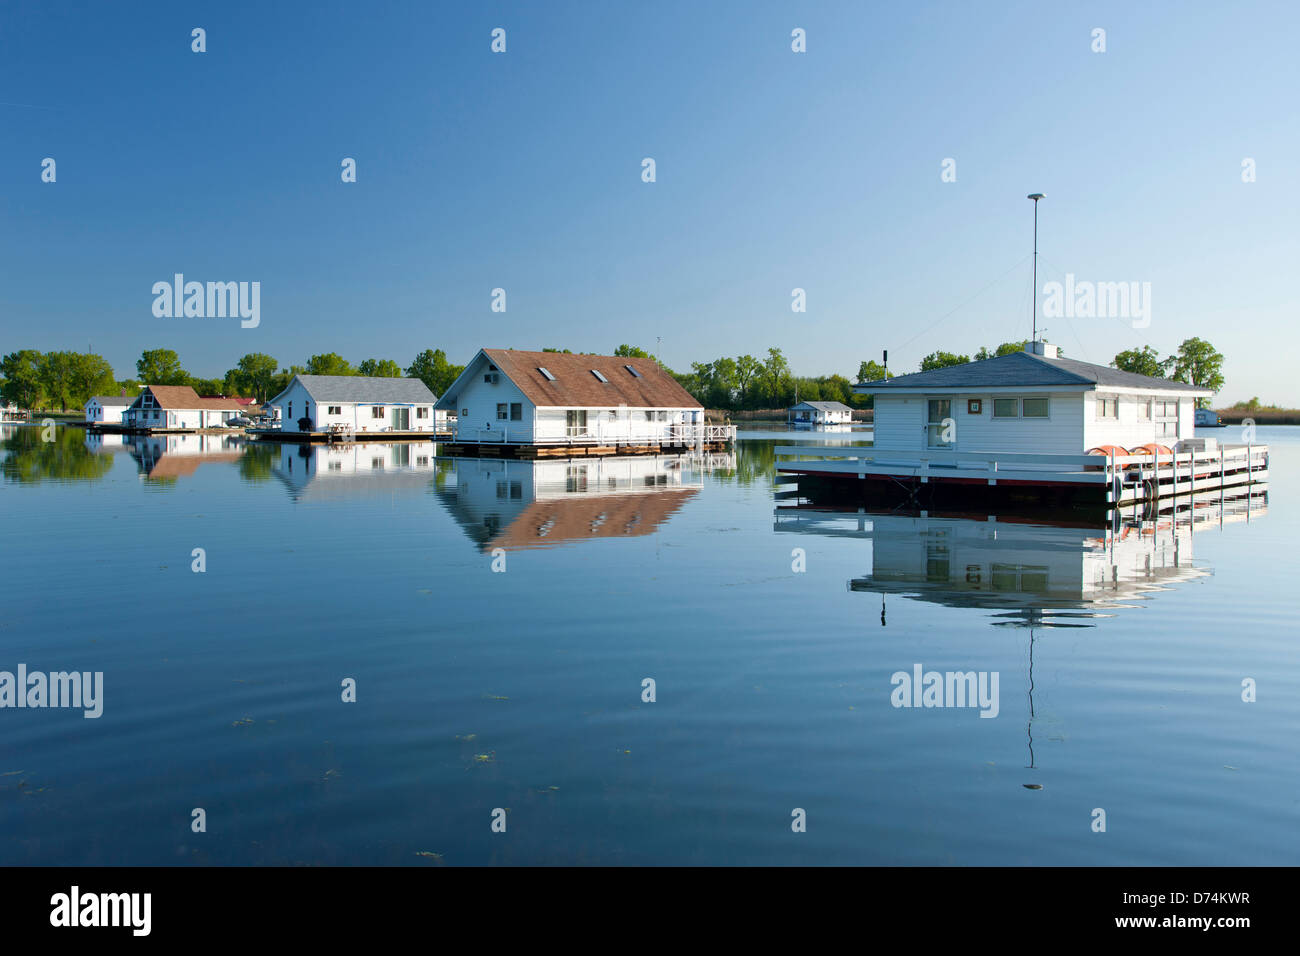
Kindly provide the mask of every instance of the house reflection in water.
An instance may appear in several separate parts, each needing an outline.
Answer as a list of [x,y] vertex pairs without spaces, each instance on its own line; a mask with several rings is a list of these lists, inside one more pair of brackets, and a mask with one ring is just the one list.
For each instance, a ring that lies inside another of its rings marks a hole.
[[783,531],[861,537],[871,542],[871,572],[848,582],[851,591],[896,594],[949,606],[1004,609],[1009,622],[1062,627],[1072,617],[1088,619],[1093,613],[1069,614],[1070,609],[1089,611],[1128,606],[1168,589],[1169,585],[1208,575],[1211,570],[1193,563],[1193,535],[1207,528],[1257,519],[1266,514],[1266,492],[1222,500],[1217,492],[1155,516],[1121,518],[1104,527],[1035,523],[1023,518],[854,513],[778,508],[776,530]]
[[439,497],[466,533],[482,550],[548,547],[572,541],[652,534],[699,491],[705,471],[734,465],[734,455],[727,453],[699,456],[645,456],[526,461],[479,459],[454,459],[454,479],[438,490]]
[[427,493],[438,469],[435,442],[408,442],[376,443],[366,442],[333,445],[278,443],[273,446],[272,472],[285,486],[294,500],[333,500],[346,497]]
[[[217,462],[236,463],[243,455],[241,436],[228,434],[208,434],[200,433],[162,433],[146,436],[137,435],[125,436],[124,446],[137,463],[141,474],[149,480],[171,481],[192,475],[201,464]],[[92,445],[88,435],[86,445],[97,451],[111,451],[113,446],[108,444]],[[94,436],[97,441],[104,442],[104,436]]]

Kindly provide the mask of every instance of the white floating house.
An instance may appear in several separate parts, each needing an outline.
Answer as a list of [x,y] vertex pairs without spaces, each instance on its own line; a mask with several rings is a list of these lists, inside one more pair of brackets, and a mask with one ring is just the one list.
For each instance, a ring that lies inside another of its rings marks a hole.
[[494,349],[481,349],[439,400],[436,408],[457,415],[453,454],[476,454],[477,445],[552,446],[563,452],[581,446],[615,447],[630,453],[639,449],[724,443],[735,438],[735,426],[705,425],[703,406],[652,359]]
[[436,444],[430,441],[412,441],[335,444],[284,444],[275,449],[278,455],[273,464],[273,471],[295,501],[327,501],[363,497],[419,496],[428,494],[437,468]]
[[445,415],[434,416],[436,397],[420,379],[359,376],[330,376],[298,374],[283,391],[266,403],[281,422],[280,435],[285,436],[324,436],[335,435],[395,437],[395,433],[432,434],[446,430]]
[[797,424],[823,425],[834,424],[849,424],[852,420],[852,408],[840,402],[830,401],[805,401],[792,406],[788,411],[788,421]]
[[874,443],[871,448],[834,451],[790,447],[777,450],[784,455],[836,456],[839,461],[799,462],[781,466],[779,472],[809,476],[873,479],[867,484],[974,485],[1082,491],[1112,504],[1264,480],[1267,476],[1267,446],[1219,446],[1213,438],[1194,438],[1195,400],[1213,394],[1209,389],[1060,357],[1054,345],[1033,341],[1021,352],[855,386],[856,392],[874,395]]
[[931,450],[1079,454],[1095,447],[1111,445],[1126,449],[1153,442],[1170,447],[1193,437],[1195,399],[1213,394],[1209,389],[1060,357],[1055,345],[1028,342],[1023,352],[854,386],[857,391],[874,395],[874,441],[878,448],[913,451]]
[[190,386],[168,386],[146,385],[122,414],[122,425],[128,429],[142,431],[187,431],[222,426],[230,419],[241,415],[246,407],[235,398],[201,398]]
[[125,410],[132,405],[134,398],[123,396],[93,396],[86,401],[84,408],[84,421],[89,424],[112,425],[122,425]]

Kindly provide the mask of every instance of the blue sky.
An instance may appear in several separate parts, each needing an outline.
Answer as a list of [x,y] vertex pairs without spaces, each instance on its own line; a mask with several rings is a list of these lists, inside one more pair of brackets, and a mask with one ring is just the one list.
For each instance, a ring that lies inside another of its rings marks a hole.
[[[1039,279],[1151,282],[1150,327],[1107,318],[1046,321],[1048,337],[1076,358],[1105,363],[1119,350],[1151,344],[1164,353],[1197,334],[1227,355],[1222,396],[1300,405],[1291,351],[1296,343],[1300,133],[1296,3],[615,3],[530,1],[522,3],[146,3],[118,4],[4,3],[0,9],[0,348],[98,350],[126,378],[143,348],[174,347],[191,373],[218,377],[248,351],[270,352],[286,367],[320,351],[409,362],[420,349],[440,347],[462,363],[480,346],[608,351],[624,341],[655,349],[670,366],[780,346],[800,374],[852,373],[888,347],[891,369],[910,370],[932,349],[967,352],[1030,334],[1032,191],[1041,191]],[[193,280],[261,282],[261,326],[248,330],[232,319],[154,317],[151,285],[178,272]],[[340,182],[342,158],[357,159],[357,183]],[[207,53],[191,53],[191,28],[207,30]],[[41,183],[42,158],[57,160],[57,183]],[[507,30],[507,52],[490,52],[492,28]],[[641,158],[656,159],[657,182],[641,182]],[[790,51],[793,28],[807,30],[807,53]],[[794,287],[806,289],[807,313],[790,311]],[[506,289],[507,312],[489,310],[494,287]],[[1255,159],[1258,181],[1242,183],[1241,161]],[[1106,53],[1091,51],[1093,28],[1106,29]],[[941,162],[956,160],[957,181],[941,182]]]

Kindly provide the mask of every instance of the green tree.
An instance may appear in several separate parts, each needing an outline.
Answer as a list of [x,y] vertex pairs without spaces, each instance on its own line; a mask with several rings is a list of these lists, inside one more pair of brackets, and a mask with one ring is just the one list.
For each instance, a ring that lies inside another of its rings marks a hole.
[[789,364],[780,349],[771,346],[768,350],[768,358],[763,364],[759,379],[764,398],[774,407],[789,405],[793,392],[793,381]]
[[177,353],[169,349],[144,350],[136,365],[138,379],[145,385],[185,385],[189,377],[181,365]]
[[371,377],[402,378],[402,369],[395,361],[388,359],[371,359],[362,360],[357,369],[358,373],[363,376]]
[[547,347],[542,349],[543,352],[548,353],[573,354],[570,350],[557,348]]
[[746,354],[739,356],[736,360],[736,382],[738,393],[738,397],[741,407],[749,407],[751,402],[751,395],[752,389],[762,367],[762,363],[754,356]]
[[306,374],[306,367],[293,365],[286,369],[281,369],[272,379],[271,385],[268,391],[268,399],[276,396],[285,389],[296,375]]
[[39,407],[44,401],[40,370],[42,359],[41,353],[26,348],[6,355],[0,361],[0,372],[4,376],[3,396],[6,402],[10,402],[23,409],[31,409]]
[[419,378],[436,396],[441,397],[464,370],[464,366],[449,364],[443,349],[432,350],[426,349],[417,355],[406,371],[407,376]]
[[332,352],[310,356],[306,368],[306,374],[319,375],[350,376],[358,374],[356,369],[342,357],[336,353]]
[[1140,350],[1136,349],[1129,349],[1116,354],[1111,363],[1112,367],[1128,372],[1153,377],[1163,377],[1169,364],[1168,360],[1161,360],[1156,350],[1148,344]]
[[621,344],[614,350],[613,355],[617,357],[644,358],[651,358],[650,354],[641,348],[625,344]]
[[1004,342],[991,351],[986,347],[981,347],[975,356],[975,361],[980,361],[1015,353],[1022,352],[1024,347],[1024,341],[1020,342]]
[[273,396],[272,388],[276,375],[278,364],[274,357],[261,353],[248,353],[240,359],[236,368],[227,372],[225,384],[228,394],[252,396],[262,403]]
[[[1208,342],[1196,336],[1185,340],[1181,343],[1176,354],[1168,361],[1172,364],[1174,380],[1206,388],[1217,393],[1222,387],[1225,380],[1221,370],[1224,357]],[[1208,407],[1209,399],[1202,398],[1197,400],[1197,407]]]
[[881,365],[873,360],[861,361],[856,379],[858,383],[864,383],[882,380],[888,377],[892,378],[894,374],[889,372]]
[[969,363],[971,360],[969,356],[956,354],[944,351],[935,351],[926,356],[921,362],[920,371],[927,371]]
[[206,379],[190,376],[186,382],[200,397],[221,397],[225,392],[225,383],[223,379]]
[[69,398],[75,407],[83,406],[89,398],[95,395],[105,395],[116,394],[119,390],[116,384],[113,367],[101,356],[93,353],[70,353],[71,359],[68,377]]
[[74,353],[63,351],[45,353],[41,358],[39,366],[39,376],[43,391],[51,407],[57,407],[66,412],[69,403]]

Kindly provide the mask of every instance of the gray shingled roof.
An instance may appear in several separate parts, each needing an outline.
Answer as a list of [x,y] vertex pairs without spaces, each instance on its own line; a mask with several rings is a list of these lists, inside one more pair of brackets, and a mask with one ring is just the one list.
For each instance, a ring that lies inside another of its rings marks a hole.
[[338,402],[368,404],[433,404],[437,398],[419,378],[395,378],[360,376],[331,376],[300,374],[295,376],[316,402]]
[[1146,388],[1212,394],[1211,390],[1172,380],[1131,373],[1112,368],[1065,358],[1053,358],[1022,352],[944,368],[898,376],[888,380],[857,384],[854,389],[866,393],[899,389],[928,388],[964,388],[1054,386],[1100,386]]
[[852,411],[851,407],[842,403],[833,401],[802,401],[791,408],[798,408],[805,405],[823,411]]
[[102,406],[130,406],[134,401],[134,396],[93,396],[87,400],[87,403],[92,400],[97,402]]

